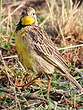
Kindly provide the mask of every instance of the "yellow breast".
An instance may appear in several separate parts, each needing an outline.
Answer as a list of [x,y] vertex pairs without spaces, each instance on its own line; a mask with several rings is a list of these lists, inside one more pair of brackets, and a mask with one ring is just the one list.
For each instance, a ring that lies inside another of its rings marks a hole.
[[[32,49],[30,49],[32,47],[29,47],[29,49],[28,48],[27,44],[28,46],[29,44],[28,38],[27,40],[25,39],[26,37],[25,33],[26,34],[28,30],[28,28],[22,28],[22,29],[15,33],[15,39],[16,49],[20,60],[24,66],[33,71],[36,71],[34,67],[34,59],[32,55]],[[26,32],[26,30],[27,30],[27,31]]]

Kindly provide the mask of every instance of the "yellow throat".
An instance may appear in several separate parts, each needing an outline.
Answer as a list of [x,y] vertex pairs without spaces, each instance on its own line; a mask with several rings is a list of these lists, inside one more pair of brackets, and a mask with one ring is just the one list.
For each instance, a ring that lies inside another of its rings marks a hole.
[[29,16],[24,16],[22,19],[22,25],[32,25],[35,21],[35,19],[33,17]]

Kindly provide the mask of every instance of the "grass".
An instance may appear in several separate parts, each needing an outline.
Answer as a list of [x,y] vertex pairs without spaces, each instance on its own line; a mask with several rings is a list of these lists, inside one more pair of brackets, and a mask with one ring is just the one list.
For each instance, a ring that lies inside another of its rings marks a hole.
[[[63,77],[58,74],[52,74],[51,90],[50,93],[49,100],[46,100],[47,89],[48,79],[47,79],[45,74],[43,74],[42,78],[37,79],[32,85],[26,88],[27,89],[22,91],[20,87],[16,87],[16,85],[22,85],[29,81],[37,76],[37,74],[30,70],[24,68],[23,66],[18,59],[14,43],[12,43],[13,36],[17,21],[18,17],[20,14],[22,10],[27,4],[26,2],[21,1],[14,1],[12,2],[7,4],[3,3],[0,7],[0,14],[1,12],[0,16],[1,25],[0,36],[0,109],[19,110],[31,109],[42,110],[68,110],[70,109],[75,110],[77,109],[82,110],[83,108],[83,95],[78,91],[74,85]],[[75,68],[76,72],[74,71],[72,74],[75,79],[77,79],[80,84],[83,85],[83,36],[83,24],[82,20],[83,16],[83,8],[82,6],[78,8],[76,4],[72,9],[72,4],[71,0],[64,0],[66,1],[60,0],[62,1],[57,2],[54,0],[50,1],[46,0],[41,5],[36,6],[40,8],[36,8],[38,19],[39,25],[45,29],[49,36],[55,44],[56,47],[57,45],[57,49],[61,52],[63,56],[66,60],[71,68]],[[31,2],[29,5],[33,4],[34,5],[35,4]],[[0,1],[1,4],[3,2],[1,1]],[[2,6],[2,11],[1,9]]]
[[2,12],[1,14],[2,10],[2,0],[0,0],[0,24],[1,22]]

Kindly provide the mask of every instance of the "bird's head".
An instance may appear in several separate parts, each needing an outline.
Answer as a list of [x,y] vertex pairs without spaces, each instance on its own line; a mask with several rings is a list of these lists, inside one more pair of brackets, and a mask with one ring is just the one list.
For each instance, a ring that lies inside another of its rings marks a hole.
[[37,25],[37,19],[36,14],[34,9],[30,7],[26,7],[28,8],[24,8],[21,15],[20,19],[17,25],[16,31],[20,30],[22,27],[34,25],[34,24]]
[[22,13],[21,16],[20,20],[23,26],[24,25],[31,25],[36,24],[37,26],[37,19],[36,14],[34,9],[30,7],[26,8],[25,8]]

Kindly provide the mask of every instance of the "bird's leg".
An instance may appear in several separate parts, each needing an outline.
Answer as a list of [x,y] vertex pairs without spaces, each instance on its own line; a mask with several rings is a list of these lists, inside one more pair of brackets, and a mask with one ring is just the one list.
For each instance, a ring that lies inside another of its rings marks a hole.
[[26,84],[23,85],[22,88],[26,88],[24,87],[29,86],[33,83],[34,83],[35,80],[39,78],[41,78],[42,74],[41,72],[37,77],[30,81]]
[[48,79],[48,87],[47,96],[47,100],[49,97],[50,88],[51,80],[51,76],[48,74],[46,74]]

